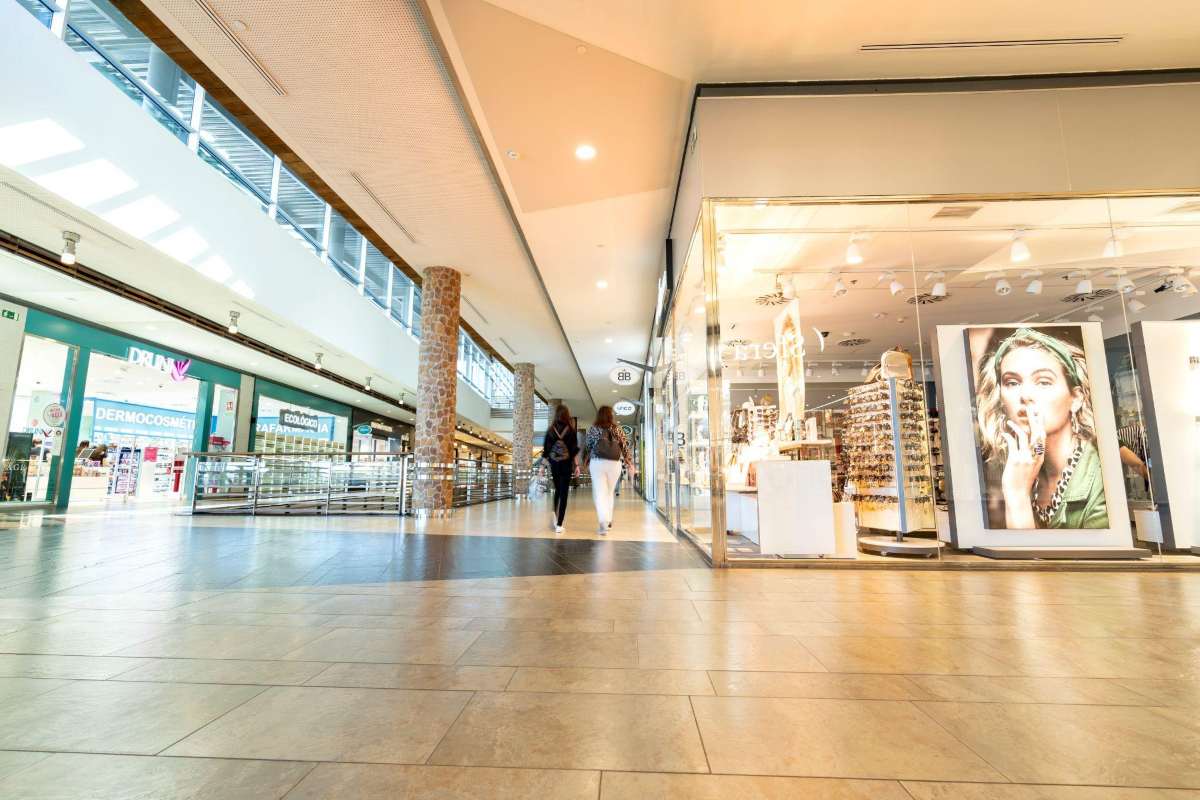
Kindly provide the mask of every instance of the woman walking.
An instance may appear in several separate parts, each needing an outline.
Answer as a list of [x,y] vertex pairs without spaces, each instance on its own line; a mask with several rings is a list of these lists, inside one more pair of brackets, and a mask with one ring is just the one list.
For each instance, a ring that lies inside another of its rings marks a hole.
[[591,479],[593,498],[599,522],[598,534],[605,535],[612,525],[615,486],[621,473],[622,462],[624,462],[631,476],[636,474],[631,451],[623,431],[615,422],[613,409],[609,406],[602,406],[597,413],[595,423],[588,429],[583,450],[583,462],[588,467]]
[[554,420],[546,432],[543,445],[543,457],[549,462],[554,488],[554,500],[553,523],[556,535],[563,533],[563,526],[571,479],[578,471],[577,459],[579,451],[577,432],[569,410],[565,405],[558,405],[555,411]]

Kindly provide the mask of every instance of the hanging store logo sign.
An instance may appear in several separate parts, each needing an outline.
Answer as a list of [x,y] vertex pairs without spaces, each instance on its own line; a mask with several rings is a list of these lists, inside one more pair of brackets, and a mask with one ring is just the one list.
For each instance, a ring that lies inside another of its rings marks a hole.
[[623,400],[616,403],[613,407],[614,413],[620,416],[628,416],[633,414],[636,410],[636,407],[631,401]]
[[128,351],[127,358],[128,363],[156,370],[168,375],[173,381],[180,382],[186,379],[192,363],[191,359],[175,359],[168,356],[141,348],[131,346]]
[[622,365],[613,368],[610,372],[610,379],[616,384],[620,386],[630,386],[636,383],[638,378],[638,371],[631,367]]
[[65,422],[66,416],[66,412],[64,407],[59,403],[55,402],[47,405],[42,412],[42,421],[48,426],[52,428],[61,428]]
[[316,415],[293,409],[280,409],[278,420],[279,428],[316,432],[320,431],[320,418]]

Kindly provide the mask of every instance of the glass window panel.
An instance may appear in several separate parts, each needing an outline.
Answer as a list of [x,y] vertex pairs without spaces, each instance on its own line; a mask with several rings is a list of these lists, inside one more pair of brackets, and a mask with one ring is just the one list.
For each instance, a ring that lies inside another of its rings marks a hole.
[[196,83],[106,0],[71,0],[68,16],[69,26],[77,35],[73,41],[67,41],[76,50],[85,45],[99,50],[113,65],[118,66],[138,83],[140,89],[151,96],[179,120],[185,122],[190,119]]
[[199,136],[203,144],[242,178],[261,198],[269,201],[274,157],[254,136],[247,131],[217,103],[206,96],[202,106]]
[[[359,276],[359,261],[361,254],[362,236],[337,211],[332,211],[330,218],[329,255],[332,264],[341,274],[357,286]],[[371,256],[368,251],[368,261]]]
[[325,203],[286,167],[281,167],[280,174],[278,200],[278,208],[285,213],[295,227],[315,246],[319,249],[324,225]]
[[202,161],[211,166],[226,178],[256,203],[260,211],[266,211],[269,205],[265,199],[259,196],[256,190],[239,174],[232,169],[227,163],[212,152],[205,143],[201,143],[198,153]]
[[390,263],[377,248],[368,243],[367,248],[367,257],[364,281],[364,289],[366,296],[382,307],[386,307],[388,295],[388,278],[391,267]]
[[46,3],[40,1],[42,0],[18,0],[18,4],[25,8],[28,11],[44,25],[48,28],[52,21],[54,10]]
[[421,293],[422,291],[420,287],[415,287],[413,295],[412,332],[415,336],[420,336],[421,326]]
[[393,277],[390,312],[392,317],[407,326],[407,317],[409,293],[412,284],[411,280],[393,265],[392,267]]

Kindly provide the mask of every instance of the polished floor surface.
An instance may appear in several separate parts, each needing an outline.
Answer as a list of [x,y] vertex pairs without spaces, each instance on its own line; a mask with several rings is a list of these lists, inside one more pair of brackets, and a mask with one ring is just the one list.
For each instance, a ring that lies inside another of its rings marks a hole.
[[421,525],[378,519],[203,519],[110,513],[0,520],[0,798],[570,798],[988,800],[1180,800],[1200,796],[1200,575],[1163,572],[971,572],[808,570],[708,570],[690,547],[665,536],[643,504],[623,497],[612,537],[595,538],[585,497],[572,504],[573,531],[558,539],[549,532],[545,503],[497,504]]

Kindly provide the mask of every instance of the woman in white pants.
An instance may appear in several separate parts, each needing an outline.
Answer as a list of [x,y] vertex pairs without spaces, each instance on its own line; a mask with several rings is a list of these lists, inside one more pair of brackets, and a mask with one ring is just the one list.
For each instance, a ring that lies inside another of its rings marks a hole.
[[622,462],[626,465],[631,476],[636,473],[631,451],[623,431],[615,422],[613,408],[603,405],[598,411],[595,423],[588,429],[583,450],[583,463],[590,470],[593,498],[599,522],[598,534],[605,535],[612,526],[615,489],[621,474]]

